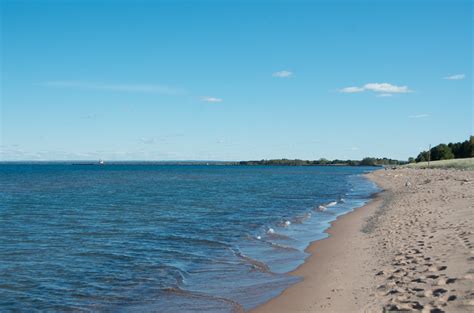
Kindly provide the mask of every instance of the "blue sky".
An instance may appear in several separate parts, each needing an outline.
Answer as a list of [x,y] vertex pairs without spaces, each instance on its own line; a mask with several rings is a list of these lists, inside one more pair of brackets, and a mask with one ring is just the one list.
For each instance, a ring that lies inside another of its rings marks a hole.
[[470,1],[119,1],[11,1],[1,0],[1,160],[64,160],[95,159],[118,160],[238,160],[286,157],[308,159],[331,158],[356,159],[371,156],[405,159],[431,144],[465,140],[473,133],[472,70],[472,23],[473,9]]

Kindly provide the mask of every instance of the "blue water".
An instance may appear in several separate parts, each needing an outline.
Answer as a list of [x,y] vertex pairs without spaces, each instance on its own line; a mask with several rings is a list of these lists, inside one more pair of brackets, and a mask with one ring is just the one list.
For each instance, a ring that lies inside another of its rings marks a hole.
[[[360,175],[374,169],[359,167],[270,167],[171,165],[132,165],[80,166],[68,164],[0,164],[0,307],[1,311],[18,310],[26,311],[201,312],[232,312],[250,309],[274,296],[300,279],[285,274],[303,262],[307,255],[304,250],[311,241],[326,237],[324,231],[336,217],[364,204],[378,188]],[[314,208],[331,202],[338,202],[321,212]]]

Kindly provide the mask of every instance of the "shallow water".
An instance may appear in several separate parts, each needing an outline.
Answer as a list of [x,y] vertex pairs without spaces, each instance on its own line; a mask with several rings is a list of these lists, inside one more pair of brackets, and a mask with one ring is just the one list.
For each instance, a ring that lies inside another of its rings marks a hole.
[[[285,274],[303,262],[307,254],[303,251],[311,241],[326,237],[324,231],[336,217],[364,204],[378,188],[359,174],[374,169],[359,167],[308,167],[161,165],[136,165],[76,166],[68,164],[0,164],[0,308],[4,310],[45,311],[91,311],[226,312],[251,308],[277,295],[285,288],[299,279]],[[326,206],[324,211],[317,211],[319,205]]]

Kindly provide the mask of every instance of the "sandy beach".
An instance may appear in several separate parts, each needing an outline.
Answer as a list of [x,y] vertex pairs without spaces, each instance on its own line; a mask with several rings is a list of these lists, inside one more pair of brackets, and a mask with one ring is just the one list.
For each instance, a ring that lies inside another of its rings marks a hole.
[[313,243],[307,250],[311,255],[304,264],[290,274],[304,277],[303,281],[285,290],[281,295],[258,307],[251,312],[370,312],[397,311],[446,312],[474,312],[474,171],[405,168],[394,170],[381,170],[369,174],[368,178],[377,183],[384,191],[380,193],[367,205],[337,219],[328,231],[330,237]]

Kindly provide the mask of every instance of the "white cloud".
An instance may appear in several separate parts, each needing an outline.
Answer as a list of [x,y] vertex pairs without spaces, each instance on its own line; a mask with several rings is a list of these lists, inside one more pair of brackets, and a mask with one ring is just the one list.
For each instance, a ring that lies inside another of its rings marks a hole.
[[70,88],[88,90],[110,91],[123,92],[155,93],[171,95],[175,95],[184,93],[184,90],[177,88],[164,85],[152,84],[119,84],[99,83],[95,82],[73,81],[49,81],[43,84],[46,86],[57,88]]
[[281,70],[283,71],[279,71],[272,74],[273,77],[283,78],[287,78],[293,76],[293,72],[286,70]]
[[355,93],[362,92],[366,89],[359,87],[348,87],[341,89],[340,92],[343,93]]
[[417,115],[411,115],[408,117],[412,119],[425,118],[431,116],[428,114],[419,114]]
[[387,83],[367,83],[361,87],[353,86],[340,89],[339,92],[344,93],[358,93],[366,91],[370,91],[378,93],[378,97],[389,97],[393,95],[391,94],[398,93],[408,93],[413,91],[406,86],[399,86]]
[[464,79],[466,75],[464,74],[453,74],[455,75],[451,75],[443,78],[443,79],[452,80],[462,80]]
[[222,98],[210,97],[202,97],[201,100],[206,102],[215,103],[223,102],[223,99]]
[[364,85],[364,89],[376,92],[389,93],[406,93],[410,92],[410,91],[407,86],[398,86],[387,83],[369,83]]

